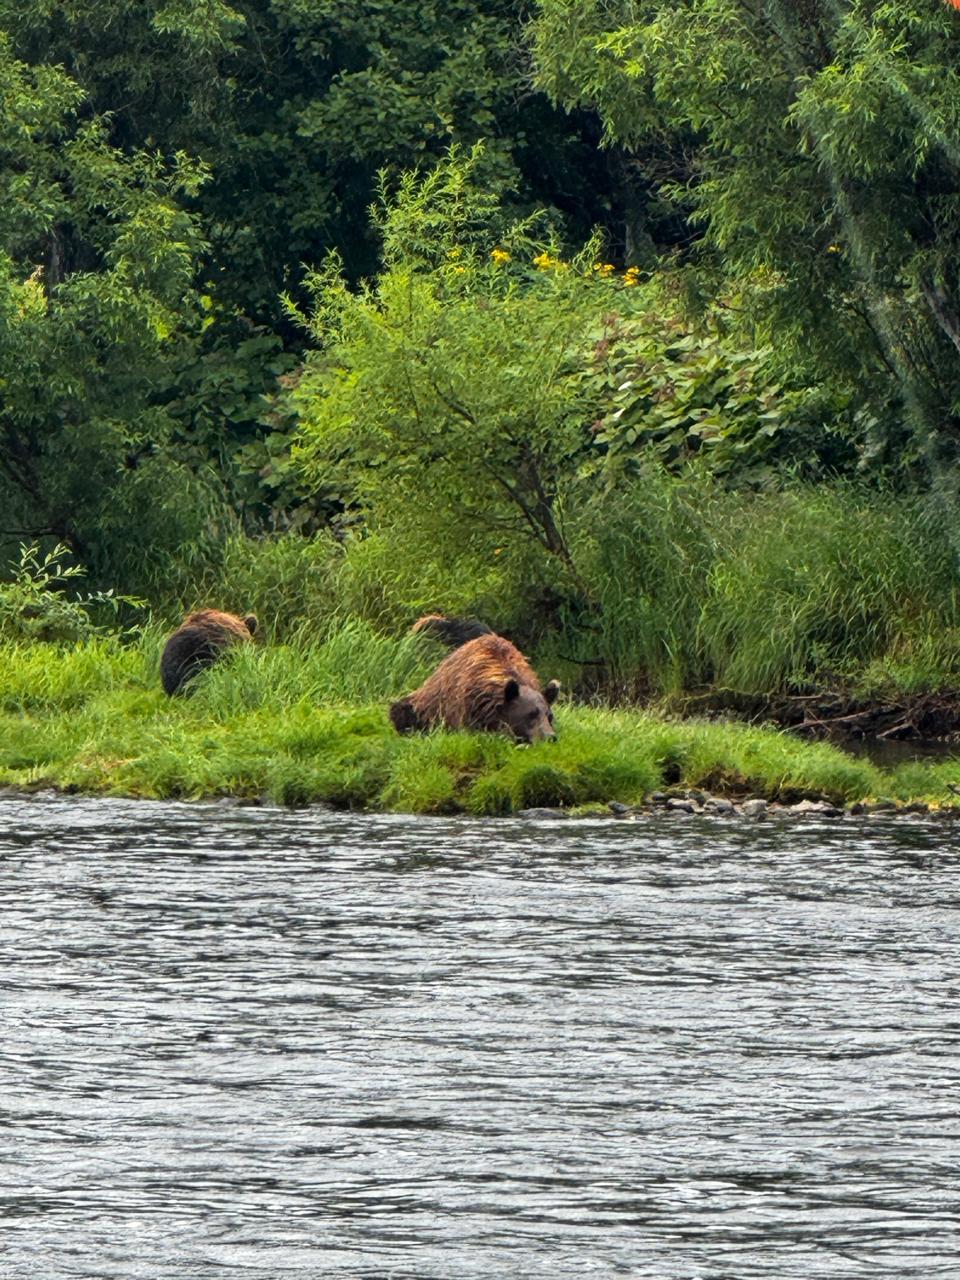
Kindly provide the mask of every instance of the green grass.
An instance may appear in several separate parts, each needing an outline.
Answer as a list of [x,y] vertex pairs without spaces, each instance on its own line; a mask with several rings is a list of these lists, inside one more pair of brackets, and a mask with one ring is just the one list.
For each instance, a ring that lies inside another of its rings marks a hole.
[[951,523],[930,499],[904,497],[841,483],[750,492],[725,490],[705,475],[669,476],[653,468],[641,481],[612,492],[600,513],[590,507],[572,533],[573,552],[595,597],[578,630],[556,638],[555,650],[603,663],[609,689],[631,698],[636,692],[669,695],[710,688],[765,696],[814,689],[845,690],[858,695],[893,696],[960,687],[960,584]]
[[343,808],[435,813],[507,814],[526,807],[582,807],[615,801],[637,803],[668,780],[733,796],[754,795],[789,801],[822,796],[839,803],[880,798],[952,805],[956,800],[946,786],[960,774],[960,762],[916,763],[888,772],[828,745],[804,743],[777,730],[718,722],[663,719],[643,712],[568,705],[558,708],[558,741],[521,749],[499,735],[441,732],[404,739],[393,732],[385,713],[390,699],[418,684],[437,654],[418,639],[390,640],[357,622],[330,633],[321,643],[239,650],[200,679],[192,696],[169,700],[159,688],[158,668],[162,634],[151,630],[129,647],[104,638],[63,649],[50,645],[0,645],[0,784],[161,799],[230,796],[294,805],[321,801]]

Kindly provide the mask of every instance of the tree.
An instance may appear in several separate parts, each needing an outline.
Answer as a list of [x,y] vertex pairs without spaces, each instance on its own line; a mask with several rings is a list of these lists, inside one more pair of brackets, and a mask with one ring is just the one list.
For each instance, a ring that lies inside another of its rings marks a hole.
[[109,118],[110,141],[126,154],[144,147],[196,156],[208,166],[212,178],[194,198],[208,247],[204,287],[222,309],[236,308],[258,324],[284,325],[277,298],[282,290],[298,287],[304,263],[316,266],[331,249],[339,253],[351,280],[375,271],[379,246],[368,216],[379,169],[430,168],[451,145],[485,139],[486,180],[524,209],[544,202],[564,215],[574,238],[586,236],[595,222],[615,226],[621,217],[619,164],[598,152],[596,119],[589,112],[565,116],[532,88],[522,33],[533,6],[511,0],[362,0],[347,6],[339,0],[95,0],[0,0],[0,28],[10,32],[16,53],[27,61],[61,63],[88,95],[91,108]]
[[922,459],[937,483],[952,482],[960,431],[960,14],[931,0],[853,0],[843,5],[775,0],[540,0],[535,36],[540,82],[556,100],[599,110],[609,139],[638,150],[656,143],[684,162],[665,174],[659,189],[685,212],[697,236],[689,257],[713,296],[734,296],[763,341],[773,342],[795,370],[848,387],[859,405],[859,442],[864,458],[873,451],[899,462]]
[[393,195],[382,194],[379,216],[385,267],[375,283],[354,291],[347,287],[335,259],[311,280],[315,307],[308,323],[319,349],[308,357],[293,397],[303,424],[300,462],[313,479],[337,477],[372,525],[405,519],[419,547],[478,548],[488,557],[525,544],[575,583],[578,576],[564,528],[564,503],[577,479],[577,461],[590,451],[589,404],[594,390],[582,376],[583,348],[609,297],[607,273],[592,272],[595,245],[572,265],[537,241],[533,222],[513,223],[498,214],[496,196],[477,178],[483,157],[478,149],[465,159],[456,153],[426,177],[406,174]]
[[177,389],[168,399],[154,457],[175,455],[213,478],[247,531],[316,528],[327,520],[337,495],[308,492],[288,462],[290,419],[277,407],[280,385],[304,339],[281,306],[281,292],[300,293],[305,272],[335,249],[352,281],[377,269],[379,236],[368,215],[380,167],[430,169],[453,141],[486,137],[485,181],[523,210],[544,201],[576,239],[599,220],[615,228],[620,220],[621,160],[597,150],[598,123],[592,113],[563,114],[532,88],[521,28],[533,9],[504,0],[430,0],[416,7],[396,0],[175,0],[0,0],[0,29],[8,33],[14,55],[29,66],[59,64],[78,90],[77,121],[97,118],[101,141],[123,162],[154,154],[171,173],[190,157],[205,169],[206,181],[174,195],[196,230],[193,276],[183,321],[193,327],[198,298],[203,310],[198,343],[181,345]]
[[180,203],[197,192],[203,173],[181,156],[168,165],[144,150],[126,156],[108,144],[103,120],[82,114],[83,92],[62,70],[45,66],[28,67],[12,55],[7,39],[0,37],[0,414],[0,536],[11,540],[49,538],[63,543],[98,576],[136,585],[159,572],[170,551],[202,536],[204,516],[215,506],[215,489],[197,481],[165,446],[173,424],[165,406],[177,371],[192,348],[202,312],[191,288],[195,259],[202,246],[195,222]]

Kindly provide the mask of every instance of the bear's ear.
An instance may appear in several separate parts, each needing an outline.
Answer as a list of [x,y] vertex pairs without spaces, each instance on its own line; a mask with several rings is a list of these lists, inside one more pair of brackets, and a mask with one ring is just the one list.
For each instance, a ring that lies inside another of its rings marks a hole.
[[257,615],[249,614],[244,616],[242,620],[248,631],[251,635],[255,635],[258,625]]
[[508,703],[516,699],[519,694],[519,685],[516,679],[511,678],[506,681],[504,688],[504,703]]
[[556,699],[561,689],[561,685],[559,681],[554,679],[549,681],[544,690],[544,698],[550,706]]

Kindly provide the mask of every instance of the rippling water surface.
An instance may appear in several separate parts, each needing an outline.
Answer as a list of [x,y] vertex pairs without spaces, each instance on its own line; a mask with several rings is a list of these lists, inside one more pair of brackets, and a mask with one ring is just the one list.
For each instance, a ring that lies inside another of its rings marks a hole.
[[632,822],[421,819],[108,801],[0,799],[0,1216],[0,1273],[5,1280],[104,1277],[259,1280],[293,1277],[580,1277],[721,1278],[960,1277],[960,832],[929,822],[756,823],[670,818]]

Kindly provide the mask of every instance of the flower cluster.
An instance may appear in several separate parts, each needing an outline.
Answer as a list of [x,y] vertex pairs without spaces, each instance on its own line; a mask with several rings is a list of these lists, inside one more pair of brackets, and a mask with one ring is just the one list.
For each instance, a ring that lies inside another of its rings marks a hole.
[[544,271],[561,268],[565,265],[561,260],[553,257],[548,252],[544,251],[533,258],[533,265],[539,270]]
[[510,261],[511,255],[506,251],[500,248],[494,248],[491,252],[490,257],[496,265],[500,265],[509,261]]
[[613,273],[615,269],[613,263],[602,263],[598,262],[593,264],[593,270],[596,274],[605,279],[610,277]]
[[624,286],[629,287],[636,286],[639,282],[640,269],[636,266],[630,266],[624,274],[622,282]]

